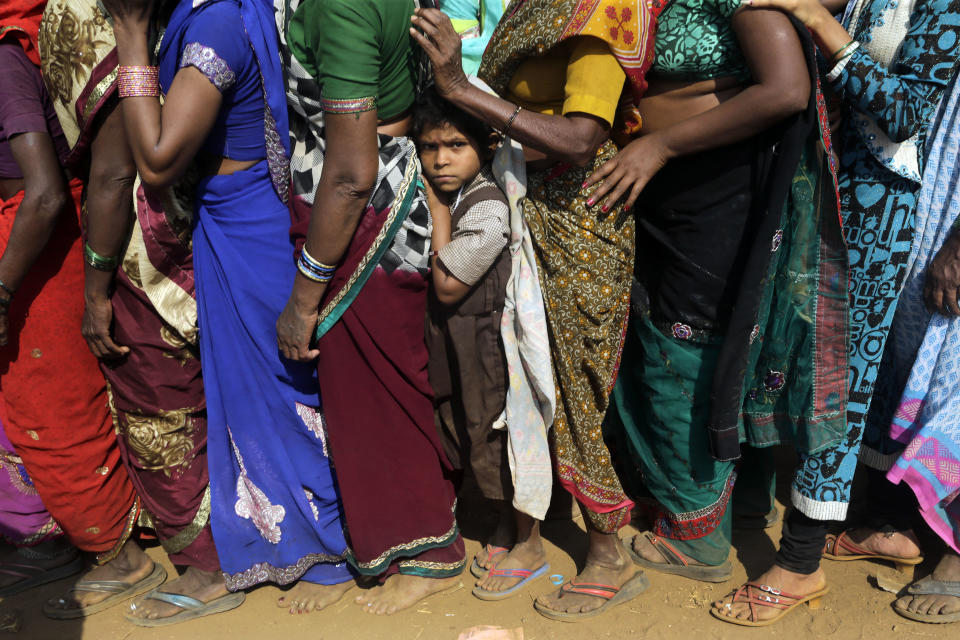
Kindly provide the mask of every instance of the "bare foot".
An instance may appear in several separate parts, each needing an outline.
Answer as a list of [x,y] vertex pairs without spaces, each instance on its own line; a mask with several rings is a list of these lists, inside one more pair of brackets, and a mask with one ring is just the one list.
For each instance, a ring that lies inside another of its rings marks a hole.
[[[895,603],[895,608],[919,614],[932,615],[942,615],[960,612],[960,597],[945,595],[907,595],[898,599]],[[960,557],[956,552],[948,551],[944,555],[930,577],[937,581],[960,582]]]
[[[638,572],[633,563],[621,546],[617,534],[604,534],[590,530],[591,542],[584,570],[576,578],[576,582],[603,584],[619,588]],[[580,613],[590,611],[603,606],[605,599],[588,595],[564,592],[559,590],[538,597],[537,602],[541,606],[557,612],[572,613]]]
[[324,585],[301,580],[277,600],[277,606],[283,608],[289,608],[289,614],[295,614],[308,613],[312,611],[319,611],[339,601],[345,593],[355,586],[353,579],[338,584]]
[[[653,563],[668,565],[670,564],[658,548],[643,534],[637,534],[632,540],[631,545],[635,553],[647,560]],[[688,565],[699,566],[709,566],[687,556],[676,550],[676,553],[685,560]]]
[[[154,563],[139,547],[134,541],[128,540],[121,549],[117,557],[103,565],[94,568],[78,579],[78,581],[100,581],[104,580],[117,581],[132,585],[147,577],[154,570]],[[115,594],[90,591],[70,591],[64,596],[49,600],[47,604],[50,608],[63,610],[78,609],[98,603]]]
[[402,574],[393,574],[383,584],[369,590],[355,599],[356,603],[362,605],[365,612],[380,615],[389,615],[412,606],[426,597],[433,594],[456,586],[460,580],[459,576],[448,578],[431,578]]
[[[779,592],[800,598],[804,597],[822,590],[826,585],[825,574],[821,568],[809,575],[800,574],[788,571],[776,565],[751,582],[769,586]],[[746,603],[733,603],[733,592],[720,600],[713,602],[711,606],[723,617],[726,617],[757,622],[779,616],[783,611],[780,607],[755,605],[756,619],[752,619],[750,605]]]
[[[202,571],[193,567],[188,567],[184,574],[172,581],[163,584],[160,590],[166,593],[186,595],[206,603],[228,594],[222,575],[219,571]],[[141,597],[130,605],[129,616],[147,619],[154,619],[170,617],[182,612],[182,608],[158,600]]]
[[[858,547],[870,554],[885,555],[899,558],[910,559],[920,556],[921,552],[917,538],[911,530],[899,532],[883,532],[862,528],[849,530],[844,537]],[[834,553],[834,542],[836,536],[828,535],[825,548],[825,552]],[[861,555],[837,546],[835,555],[841,556],[852,555]]]

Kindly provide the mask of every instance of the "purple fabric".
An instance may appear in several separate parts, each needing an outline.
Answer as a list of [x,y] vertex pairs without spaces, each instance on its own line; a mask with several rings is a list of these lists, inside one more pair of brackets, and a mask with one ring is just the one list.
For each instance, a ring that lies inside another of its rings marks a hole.
[[0,537],[18,546],[33,545],[50,538],[62,535],[62,531],[45,508],[34,487],[21,461],[14,451],[13,447],[0,424]]
[[57,153],[62,166],[69,151],[67,143],[58,120],[51,100],[43,84],[40,70],[29,59],[18,43],[1,43],[0,48],[0,72],[4,80],[0,83],[0,178],[23,178],[22,173],[10,150],[9,138],[19,133],[32,132],[48,132],[54,140]]

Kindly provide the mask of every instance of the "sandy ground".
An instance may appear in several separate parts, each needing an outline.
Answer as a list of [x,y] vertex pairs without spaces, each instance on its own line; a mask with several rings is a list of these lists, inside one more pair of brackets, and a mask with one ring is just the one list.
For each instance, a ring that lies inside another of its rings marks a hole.
[[[7,599],[2,605],[22,611],[22,627],[18,635],[0,634],[0,638],[67,640],[185,640],[189,638],[221,639],[346,640],[385,638],[400,640],[456,640],[462,631],[481,624],[511,628],[522,627],[525,640],[644,637],[660,639],[690,638],[835,638],[841,640],[891,638],[960,638],[960,625],[926,625],[901,618],[889,608],[895,596],[876,587],[876,572],[897,576],[889,566],[880,563],[823,561],[831,590],[819,612],[800,607],[776,625],[762,630],[739,627],[715,620],[708,611],[710,601],[719,598],[750,576],[757,576],[772,563],[780,533],[779,525],[763,531],[735,531],[733,557],[735,571],[733,580],[716,586],[648,571],[651,586],[646,593],[600,617],[573,624],[550,621],[536,613],[532,606],[533,598],[554,588],[545,577],[526,591],[500,603],[482,602],[470,594],[474,578],[464,572],[463,587],[452,594],[433,596],[409,610],[385,618],[368,615],[353,603],[354,589],[339,604],[319,613],[292,615],[274,605],[281,590],[268,585],[249,592],[245,604],[233,611],[160,629],[134,627],[123,619],[124,604],[83,621],[50,621],[39,610],[44,599],[61,594],[70,584],[69,579]],[[573,576],[587,549],[581,520],[550,520],[542,526],[552,573]],[[493,525],[488,514],[462,499],[462,511],[472,515],[462,521],[469,555],[480,548],[480,540]],[[173,572],[160,548],[152,548],[149,553]],[[931,559],[917,570],[921,576],[932,570]],[[622,535],[632,535],[637,530],[630,526]]]

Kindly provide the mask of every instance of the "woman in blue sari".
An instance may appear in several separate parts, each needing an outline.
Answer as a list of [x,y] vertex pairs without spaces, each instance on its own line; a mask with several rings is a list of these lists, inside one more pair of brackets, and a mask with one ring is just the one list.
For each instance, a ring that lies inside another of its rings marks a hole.
[[177,179],[196,156],[203,170],[196,189],[193,246],[201,360],[207,398],[212,528],[223,574],[188,584],[182,578],[134,603],[130,620],[142,624],[168,623],[235,607],[243,600],[242,590],[267,580],[282,585],[304,580],[288,598],[296,609],[317,608],[337,600],[350,586],[351,574],[343,558],[346,547],[319,408],[319,394],[315,367],[282,359],[276,346],[274,324],[291,290],[295,272],[288,237],[289,148],[286,102],[273,9],[266,0],[181,0],[174,5],[153,67],[146,33],[153,6],[149,0],[116,0],[107,3],[113,16],[119,60],[118,84],[126,127],[141,179],[149,187],[165,187]]

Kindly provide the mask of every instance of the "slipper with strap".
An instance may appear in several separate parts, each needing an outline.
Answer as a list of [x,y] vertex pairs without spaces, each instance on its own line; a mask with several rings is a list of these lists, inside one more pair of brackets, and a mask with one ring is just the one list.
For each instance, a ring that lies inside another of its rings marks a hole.
[[[71,587],[70,592],[95,592],[112,594],[100,602],[83,607],[71,608],[61,608],[53,607],[48,603],[44,603],[42,609],[44,614],[51,619],[73,619],[86,617],[111,607],[120,602],[144,593],[161,585],[167,579],[167,574],[164,568],[158,564],[154,564],[154,569],[148,576],[133,584],[115,580],[83,581],[78,582]],[[60,598],[60,604],[66,604],[66,599]]]
[[[960,598],[960,581],[945,581],[935,580],[930,575],[906,587],[907,593],[913,595],[945,595]],[[892,605],[895,612],[904,617],[919,622],[936,624],[960,622],[960,612],[937,614],[929,614],[912,612],[900,606],[896,600]]]
[[0,566],[0,575],[15,577],[20,579],[13,583],[0,588],[0,597],[11,596],[29,589],[65,578],[80,572],[84,566],[83,558],[77,553],[72,559],[61,565],[46,569],[33,564],[25,563],[6,563]]
[[513,569],[498,569],[495,565],[489,572],[489,577],[519,578],[523,579],[515,585],[503,591],[492,591],[484,589],[478,586],[472,590],[473,595],[482,600],[490,601],[501,600],[513,595],[539,577],[545,574],[550,568],[549,564],[545,563],[544,565],[535,570]]
[[[792,610],[803,603],[807,603],[811,610],[816,610],[822,607],[822,598],[829,591],[828,587],[806,596],[798,596],[789,594],[765,584],[746,582],[728,595],[732,599],[721,608],[714,607],[709,610],[714,617],[723,621],[742,626],[759,627],[772,625]],[[749,604],[750,616],[746,619],[734,618],[729,613],[733,604]],[[759,619],[757,615],[757,607],[766,607],[780,610],[780,614],[768,619]]]
[[703,582],[718,583],[728,581],[732,576],[732,566],[729,560],[720,565],[691,565],[684,556],[665,540],[655,535],[650,530],[641,534],[662,557],[665,562],[653,562],[640,555],[634,548],[634,542],[638,536],[630,540],[622,540],[621,543],[636,565],[663,573],[676,575]]
[[[910,558],[906,558],[874,553],[858,545],[849,539],[848,532],[844,531],[831,539],[828,537],[822,557],[835,561],[882,560],[894,563],[897,568],[902,571],[920,564],[924,561],[923,555]],[[841,549],[847,553],[840,555]]]
[[[509,552],[509,548],[498,546],[494,546],[487,544],[485,548],[487,555],[486,564],[491,566],[496,563],[492,563],[493,558]],[[474,557],[470,569],[471,574],[475,577],[480,578],[484,577],[489,570],[481,566],[477,561],[476,557]]]
[[593,610],[582,612],[568,612],[556,611],[535,600],[534,607],[538,613],[550,619],[568,622],[576,622],[599,615],[611,608],[629,601],[643,593],[649,586],[649,581],[641,570],[629,579],[619,588],[607,584],[579,582],[572,580],[564,584],[559,590],[563,593],[593,596],[605,600],[602,606]]
[[245,593],[241,591],[228,594],[206,603],[190,596],[153,590],[143,598],[165,602],[183,610],[179,613],[166,617],[152,619],[139,617],[127,614],[123,615],[127,621],[142,627],[158,627],[171,625],[217,613],[228,611],[238,607],[245,601]]

